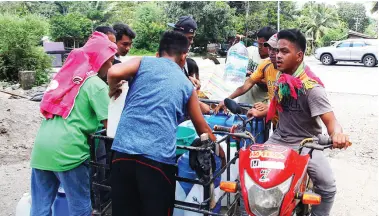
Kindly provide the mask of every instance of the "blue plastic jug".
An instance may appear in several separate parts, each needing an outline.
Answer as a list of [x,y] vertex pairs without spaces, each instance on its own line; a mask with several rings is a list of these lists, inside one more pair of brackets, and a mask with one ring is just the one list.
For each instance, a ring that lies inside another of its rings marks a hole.
[[[192,179],[196,179],[197,177],[197,176],[194,170],[191,169],[189,162],[189,152],[185,152],[178,160],[178,176],[185,178]],[[184,182],[179,182],[187,196],[193,186],[193,184]]]
[[[178,176],[185,178],[192,179],[196,179],[197,177],[196,173],[195,171],[191,169],[189,162],[189,152],[185,152],[178,160]],[[184,182],[179,182],[186,194],[187,196],[193,186],[193,184]],[[215,174],[216,173],[221,169],[221,160],[219,157],[215,156],[216,168]],[[219,187],[221,180],[221,176],[217,177],[214,182],[215,188]]]
[[62,188],[59,188],[58,191],[56,198],[52,206],[52,215],[55,216],[66,216],[70,215],[69,212],[68,208],[68,204],[65,192],[64,191]]

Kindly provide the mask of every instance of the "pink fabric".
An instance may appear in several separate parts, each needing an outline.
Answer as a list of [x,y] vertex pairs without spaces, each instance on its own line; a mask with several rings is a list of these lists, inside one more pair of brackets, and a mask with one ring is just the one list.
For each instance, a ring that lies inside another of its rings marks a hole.
[[105,34],[98,32],[94,32],[85,45],[81,48],[72,50],[62,68],[56,75],[49,85],[40,104],[40,110],[46,119],[52,118],[56,115],[61,116],[66,119],[69,115],[74,105],[76,96],[78,95],[80,88],[86,80],[88,78],[97,74],[102,65],[117,52],[117,46],[109,40]]

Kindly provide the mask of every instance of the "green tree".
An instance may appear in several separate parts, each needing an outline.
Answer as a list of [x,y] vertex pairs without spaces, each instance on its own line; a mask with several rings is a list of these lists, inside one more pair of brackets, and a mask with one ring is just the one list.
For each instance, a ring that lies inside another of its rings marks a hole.
[[338,15],[334,7],[328,6],[324,4],[316,3],[311,2],[305,5],[301,13],[301,17],[299,18],[298,23],[300,28],[307,38],[309,42],[309,52],[313,52],[316,45],[320,45],[321,39],[326,33],[329,29],[334,28],[340,28],[341,24],[338,19]]
[[369,24],[365,30],[365,32],[364,33],[372,37],[373,37],[377,38],[378,36],[377,31],[378,33],[378,20],[376,19],[369,19]]
[[347,23],[347,25],[348,29],[359,32],[363,33],[366,28],[369,24],[369,19],[366,14],[366,10],[365,6],[361,3],[341,2],[337,2],[338,10],[337,8],[338,15],[343,22]]
[[163,7],[157,2],[147,2],[145,3],[140,3],[137,7],[135,13],[135,20],[132,24],[133,29],[136,33],[136,37],[133,44],[136,49],[143,49],[149,51],[154,52],[158,50],[159,43],[161,34],[165,31],[166,27],[167,20],[164,11]]
[[79,13],[75,12],[73,13],[69,13],[65,15],[61,15],[55,16],[50,20],[51,28],[51,35],[54,40],[63,41],[67,47],[72,42],[74,48],[79,47],[82,43],[83,45],[92,31],[92,22],[85,16]]
[[45,72],[51,68],[51,60],[48,55],[44,52],[42,47],[38,47],[41,37],[47,34],[49,27],[49,23],[42,17],[35,15],[24,15],[22,18],[16,15],[7,14],[3,15],[0,15],[0,28],[3,34],[0,34],[0,80],[17,81],[18,79],[18,72],[24,70],[33,70],[37,72],[37,85],[47,81],[47,72]]
[[114,6],[112,10],[112,14],[107,21],[107,25],[112,25],[116,23],[123,23],[127,24],[132,27],[133,24],[135,20],[135,15],[137,6],[142,3],[138,2],[128,1],[127,2],[123,1],[121,2],[117,2],[115,6]]
[[231,35],[234,29],[232,25],[235,12],[226,2],[218,1],[207,2],[205,1],[176,1],[166,3],[166,13],[168,17],[170,22],[175,23],[180,16],[190,15],[196,20],[198,27],[194,41],[195,46],[199,46],[204,47],[209,43],[218,42],[222,42],[230,35]]

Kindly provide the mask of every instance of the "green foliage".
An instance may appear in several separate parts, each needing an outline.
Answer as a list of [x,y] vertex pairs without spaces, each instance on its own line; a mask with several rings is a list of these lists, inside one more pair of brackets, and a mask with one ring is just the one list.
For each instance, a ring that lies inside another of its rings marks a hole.
[[298,25],[302,31],[305,35],[308,41],[308,46],[307,54],[313,53],[316,47],[323,43],[321,40],[327,32],[331,29],[338,29],[342,25],[338,19],[338,15],[336,9],[323,3],[318,3],[310,2],[305,4],[303,10],[301,11],[301,15],[298,21]]
[[66,42],[72,40],[74,43],[74,47],[79,47],[79,44],[83,44],[91,33],[92,31],[92,22],[87,17],[77,12],[72,13],[68,13],[67,15],[59,15],[54,17],[50,20],[51,26],[51,35],[54,40],[62,41]]
[[370,19],[369,24],[365,30],[365,32],[364,33],[372,37],[373,37],[377,38],[378,36],[378,20],[376,19]]
[[148,3],[143,3],[139,5],[136,9],[135,17],[135,21],[132,26],[134,31],[136,32],[137,36],[134,41],[133,44],[136,49],[143,49],[151,52],[155,52],[158,50],[161,34],[165,31],[167,22],[165,16],[163,8],[155,2],[146,2]]
[[18,81],[18,72],[24,70],[33,70],[37,72],[37,80],[38,84],[45,82],[47,77],[47,72],[51,67],[51,60],[49,56],[45,54],[42,47],[38,47],[38,44],[43,36],[47,34],[49,27],[48,22],[44,19],[35,15],[27,15],[20,17],[13,15],[6,14],[4,15],[0,15],[0,28],[4,34],[0,34],[0,79],[10,81]]
[[318,47],[329,46],[330,46],[332,41],[337,41],[347,39],[348,31],[346,28],[337,28],[333,29],[328,29],[326,33],[320,40],[318,45],[320,46]]
[[[369,19],[366,14],[366,10],[364,5],[361,3],[342,2],[338,2],[337,4],[338,8],[338,15],[342,21],[346,23],[348,28],[348,29],[363,33],[366,28],[369,24]],[[359,23],[356,27],[356,18],[360,19],[359,20]]]
[[170,2],[166,4],[166,13],[168,16],[170,22],[175,23],[180,16],[190,15],[196,20],[198,27],[194,41],[194,47],[199,46],[203,47],[207,45],[205,44],[216,42],[222,42],[234,31],[233,24],[233,18],[236,10],[231,8],[226,2],[218,1],[207,2],[205,1],[185,1],[181,2],[177,1],[174,2]]
[[128,54],[130,56],[155,56],[155,55],[157,51],[150,51],[142,49],[138,49],[134,48],[130,50]]

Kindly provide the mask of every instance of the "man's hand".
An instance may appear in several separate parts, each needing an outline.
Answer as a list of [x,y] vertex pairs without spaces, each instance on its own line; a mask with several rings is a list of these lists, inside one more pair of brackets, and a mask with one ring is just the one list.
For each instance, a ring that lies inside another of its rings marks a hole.
[[110,98],[114,96],[116,100],[119,97],[122,92],[122,89],[121,88],[123,84],[127,82],[128,81],[123,80],[119,82],[119,83],[112,87],[110,85],[109,96]]
[[220,101],[220,102],[214,110],[214,113],[217,114],[220,110],[221,108],[226,114],[227,110],[227,109],[224,103],[224,101]]
[[200,90],[201,86],[201,85],[200,81],[193,77],[189,77],[190,80],[194,86],[195,86],[196,90]]
[[267,109],[268,109],[268,105],[264,103],[260,102],[254,104],[254,108],[258,110],[259,111],[263,111]]
[[249,76],[250,77],[253,72],[249,70],[247,72],[247,76]]
[[351,141],[350,143],[348,135],[341,133],[336,133],[332,136],[333,144],[333,148],[337,148],[342,149],[342,148],[346,149],[347,147],[351,146]]

